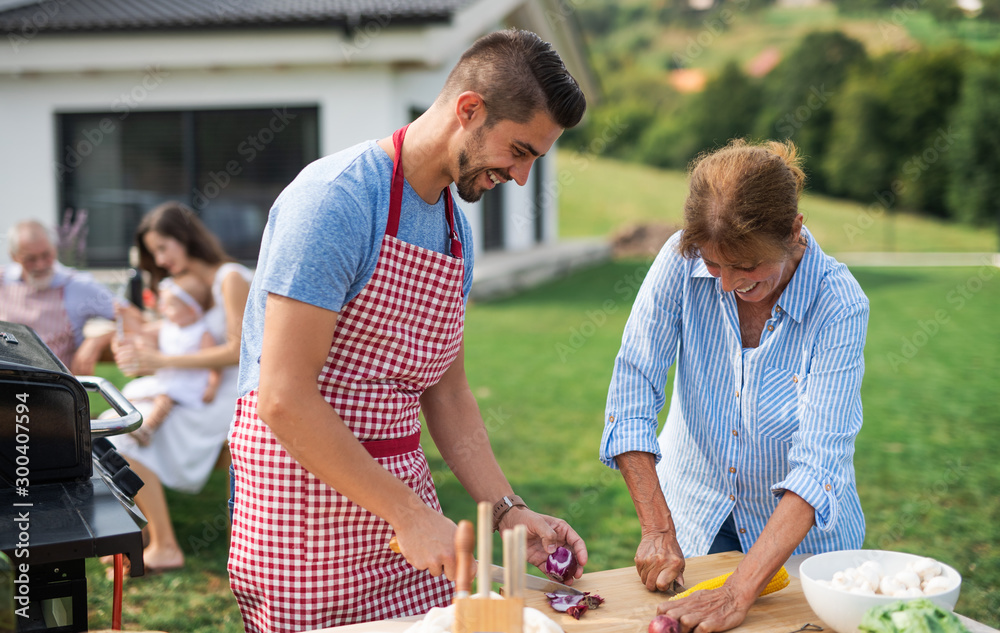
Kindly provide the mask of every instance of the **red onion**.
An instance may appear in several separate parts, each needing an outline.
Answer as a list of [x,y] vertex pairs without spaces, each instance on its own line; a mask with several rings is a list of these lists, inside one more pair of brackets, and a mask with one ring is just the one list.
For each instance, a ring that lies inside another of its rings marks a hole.
[[546,595],[550,601],[550,605],[555,611],[566,613],[578,620],[587,610],[598,608],[605,600],[598,595],[585,592],[582,594],[565,594],[547,593]]
[[578,563],[575,556],[569,549],[562,547],[558,547],[555,552],[549,555],[546,562],[544,570],[548,577],[557,582],[564,583],[574,577],[578,567]]
[[648,633],[681,633],[680,623],[676,620],[666,615],[657,615],[650,623],[648,629]]

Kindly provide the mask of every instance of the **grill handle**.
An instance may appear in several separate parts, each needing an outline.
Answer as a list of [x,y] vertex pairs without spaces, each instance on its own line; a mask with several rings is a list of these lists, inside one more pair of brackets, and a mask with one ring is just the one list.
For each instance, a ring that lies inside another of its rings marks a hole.
[[139,428],[142,423],[142,415],[130,401],[126,399],[113,383],[103,378],[94,376],[75,376],[88,392],[100,394],[105,401],[119,414],[119,418],[91,420],[91,434],[93,438],[112,436],[131,432]]

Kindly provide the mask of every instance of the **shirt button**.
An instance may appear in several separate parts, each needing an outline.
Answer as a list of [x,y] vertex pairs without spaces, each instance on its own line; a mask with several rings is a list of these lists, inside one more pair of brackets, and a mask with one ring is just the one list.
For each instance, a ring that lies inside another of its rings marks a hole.
[[772,331],[774,330],[774,326],[772,325],[768,325],[767,328],[768,331]]
[[793,383],[797,383],[798,382],[798,378],[797,375],[793,375]]
[[825,486],[825,490],[828,491],[832,490],[832,486],[830,484],[826,484]]
[[739,529],[740,534],[744,534],[746,533],[746,529],[742,528]]
[[731,494],[730,493],[729,497],[731,501],[735,501],[735,496]]
[[738,436],[738,432],[737,430],[733,430],[732,432],[733,436]]
[[738,390],[735,395],[736,398],[739,398],[740,394]]
[[735,474],[736,472],[736,471],[735,467],[730,467],[729,470],[729,472]]

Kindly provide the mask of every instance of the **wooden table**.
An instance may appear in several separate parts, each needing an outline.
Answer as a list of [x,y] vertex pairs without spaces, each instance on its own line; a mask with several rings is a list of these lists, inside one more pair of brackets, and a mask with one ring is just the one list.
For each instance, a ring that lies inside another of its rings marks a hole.
[[[526,605],[536,608],[550,616],[568,633],[646,633],[650,620],[656,615],[656,607],[666,599],[663,594],[649,592],[641,582],[635,568],[627,568],[588,573],[574,583],[574,587],[600,595],[607,601],[598,609],[586,612],[580,620],[553,611],[541,592],[527,591]],[[737,633],[791,633],[809,622],[823,627],[829,633],[833,633],[831,629],[817,617],[807,603],[798,578],[791,576],[789,586],[773,594],[759,598],[740,627],[731,630]],[[687,586],[733,571],[744,555],[736,552],[718,554],[688,559],[684,577]],[[420,616],[408,618],[325,629],[321,633],[400,633],[416,622]],[[972,633],[996,633],[994,629],[960,616]]]

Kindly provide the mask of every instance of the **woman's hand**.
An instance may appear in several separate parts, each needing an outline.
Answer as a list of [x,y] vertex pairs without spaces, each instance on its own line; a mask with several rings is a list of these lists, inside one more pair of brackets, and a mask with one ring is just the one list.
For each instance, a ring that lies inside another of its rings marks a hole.
[[681,623],[681,633],[707,633],[725,631],[739,626],[744,620],[753,601],[747,601],[731,584],[727,583],[717,589],[697,591],[687,598],[664,602],[658,608],[656,613],[666,615]]
[[571,585],[573,580],[582,576],[584,566],[588,559],[588,553],[583,539],[562,519],[537,513],[526,508],[514,507],[501,519],[500,530],[509,529],[518,524],[525,525],[527,532],[527,561],[537,566],[544,572],[544,565],[549,555],[560,546],[570,549],[574,554],[578,563],[578,567],[574,577],[566,581],[566,585]]
[[121,371],[127,376],[133,377],[150,374],[164,366],[164,356],[156,348],[152,347],[141,337],[135,337],[119,342],[115,354],[115,361]]
[[685,567],[685,560],[674,531],[657,531],[644,529],[635,557],[635,564],[641,580],[649,591],[667,591],[672,589],[674,581],[683,584],[683,574]]
[[115,318],[122,323],[124,334],[136,334],[142,332],[145,322],[141,310],[130,303],[116,303],[114,307]]

